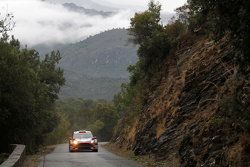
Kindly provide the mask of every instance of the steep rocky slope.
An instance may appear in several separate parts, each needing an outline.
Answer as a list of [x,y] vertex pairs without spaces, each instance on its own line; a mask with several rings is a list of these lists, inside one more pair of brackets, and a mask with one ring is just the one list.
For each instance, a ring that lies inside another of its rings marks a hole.
[[[154,155],[156,160],[165,162],[163,166],[167,166],[171,167],[176,166],[190,167],[195,166],[246,166],[250,165],[250,135],[244,131],[237,122],[230,122],[222,107],[228,101],[224,100],[232,94],[234,85],[241,84],[237,91],[244,92],[241,99],[249,108],[250,100],[248,96],[250,83],[237,79],[237,70],[228,58],[228,54],[233,49],[226,37],[216,43],[203,38],[194,40],[191,44],[187,41],[183,41],[182,46],[171,56],[166,59],[164,69],[162,69],[162,79],[160,84],[155,91],[151,93],[143,110],[121,134],[116,134],[113,139],[115,143],[121,147],[132,149],[136,155]],[[173,58],[173,56],[178,56],[178,68]]]

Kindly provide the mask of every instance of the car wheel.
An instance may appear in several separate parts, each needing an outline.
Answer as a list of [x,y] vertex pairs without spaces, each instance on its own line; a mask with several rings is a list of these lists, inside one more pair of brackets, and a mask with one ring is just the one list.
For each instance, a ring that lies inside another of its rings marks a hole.
[[98,149],[96,149],[92,151],[97,152],[98,152]]

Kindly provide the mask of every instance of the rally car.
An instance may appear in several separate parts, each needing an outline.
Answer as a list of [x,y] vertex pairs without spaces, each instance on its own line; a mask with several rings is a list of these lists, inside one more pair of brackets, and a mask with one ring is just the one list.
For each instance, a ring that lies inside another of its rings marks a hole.
[[91,151],[98,152],[98,143],[97,138],[92,135],[91,131],[82,130],[73,132],[72,138],[71,136],[70,138],[69,143],[69,152],[78,151]]

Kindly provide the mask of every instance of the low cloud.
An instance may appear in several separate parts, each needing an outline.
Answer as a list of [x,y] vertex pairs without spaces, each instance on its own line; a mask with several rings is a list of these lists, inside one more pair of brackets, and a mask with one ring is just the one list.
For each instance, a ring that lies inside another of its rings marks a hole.
[[15,26],[11,33],[17,38],[24,44],[31,46],[39,44],[64,43],[70,43],[78,41],[83,39],[87,37],[109,29],[116,28],[125,28],[129,26],[129,19],[133,14],[133,12],[129,10],[122,10],[110,17],[105,18],[101,16],[90,16],[80,13],[73,12],[66,9],[60,4],[54,4],[38,0],[1,0],[0,5],[1,9],[1,13],[6,12],[14,14]]
[[[97,2],[103,4],[103,5],[108,4],[109,6],[116,7],[124,8],[129,7],[140,9],[146,10],[148,3],[151,0],[91,0],[93,1],[97,3]],[[154,0],[155,2],[159,2],[162,6],[162,11],[165,13],[173,13],[175,9],[181,6],[187,2],[187,0]],[[83,1],[81,0],[80,0],[78,1]],[[74,0],[76,1],[78,0]]]
[[[71,43],[79,41],[84,39],[91,35],[99,33],[103,31],[115,28],[128,28],[130,24],[130,19],[138,9],[130,7],[131,8],[119,8],[117,5],[117,10],[115,14],[109,17],[96,16],[92,16],[67,10],[62,4],[57,2],[62,2],[58,0],[51,0],[46,1],[38,0],[0,0],[0,10],[1,14],[6,13],[10,13],[14,14],[15,26],[11,33],[17,38],[25,45],[32,46],[39,44],[46,44],[48,45],[56,43]],[[89,3],[93,1],[81,1],[83,7],[85,7],[83,2]],[[56,3],[50,3],[51,1],[55,1]],[[72,0],[68,1],[72,3]],[[101,1],[105,3],[105,0]],[[115,1],[109,0],[110,2]],[[78,0],[73,1],[78,2]],[[65,2],[68,0],[64,0]],[[144,6],[146,7],[146,3]]]

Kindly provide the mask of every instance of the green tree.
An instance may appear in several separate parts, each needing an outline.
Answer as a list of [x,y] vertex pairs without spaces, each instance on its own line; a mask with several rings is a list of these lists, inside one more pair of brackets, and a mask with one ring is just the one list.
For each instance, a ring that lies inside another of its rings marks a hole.
[[132,18],[131,19],[131,24],[130,33],[134,36],[133,40],[135,44],[139,44],[138,54],[140,63],[138,63],[139,66],[140,64],[141,72],[145,72],[145,76],[150,76],[157,71],[157,67],[159,67],[160,61],[168,54],[170,45],[165,33],[163,31],[164,28],[163,25],[159,24],[160,18],[161,5],[157,4],[154,3],[154,1],[150,1],[147,11],[140,13],[136,13],[134,17]]
[[249,47],[250,37],[250,0],[223,0],[219,1],[215,0],[188,0],[190,11],[190,22],[191,30],[200,27],[207,30],[210,34],[219,39],[229,33],[233,41],[235,48],[235,52],[234,57],[240,65],[241,69],[246,72],[247,72],[250,59],[250,55],[249,57],[250,51]]
[[35,148],[43,143],[43,136],[54,129],[58,121],[58,117],[53,111],[53,106],[60,88],[64,83],[63,72],[57,65],[60,59],[60,53],[53,52],[43,60],[41,60],[38,53],[34,50],[22,49],[18,40],[8,37],[4,19],[0,25],[2,36],[0,40],[0,130],[2,135],[0,137],[0,148],[3,149],[11,143],[22,143],[27,145],[28,149]]
[[71,136],[70,135],[69,133],[70,123],[67,116],[63,112],[55,110],[57,111],[57,115],[59,119],[59,123],[57,124],[56,128],[52,129],[54,130],[47,134],[46,133],[45,140],[45,144],[48,145],[56,144],[65,142],[69,139],[67,137]]
[[121,91],[114,97],[114,101],[115,109],[118,111],[120,119],[115,129],[114,136],[118,136],[124,132],[128,128],[130,124],[134,122],[137,117],[143,112],[143,106],[147,105],[149,97],[155,89],[160,83],[162,76],[162,71],[165,60],[168,57],[177,61],[177,59],[174,54],[170,55],[170,51],[177,48],[182,36],[187,32],[187,24],[183,21],[179,19],[165,26],[160,23],[160,17],[161,5],[150,1],[148,8],[145,12],[140,13],[136,13],[132,19],[131,17],[131,25],[130,32],[133,37],[133,42],[139,45],[138,53],[137,54],[139,58],[138,62],[134,65],[129,66],[128,70],[130,74],[130,84],[122,84]]
[[107,141],[111,138],[113,129],[117,122],[118,118],[118,114],[117,109],[116,111],[113,104],[114,103],[103,100],[99,100],[93,101],[94,100],[76,99],[67,99],[62,101],[58,101],[55,109],[65,115],[69,121],[70,126],[68,128],[65,132],[67,131],[67,133],[63,134],[66,136],[70,134],[74,131],[82,129],[91,130],[94,134],[94,135],[98,137],[99,140]]
[[131,19],[131,27],[130,31],[131,33],[134,37],[134,42],[137,44],[142,45],[153,37],[154,32],[159,30],[163,28],[161,27],[163,26],[159,25],[160,17],[161,6],[159,4],[155,4],[154,1],[150,1],[148,10],[142,13],[136,13],[134,17],[132,18]]

